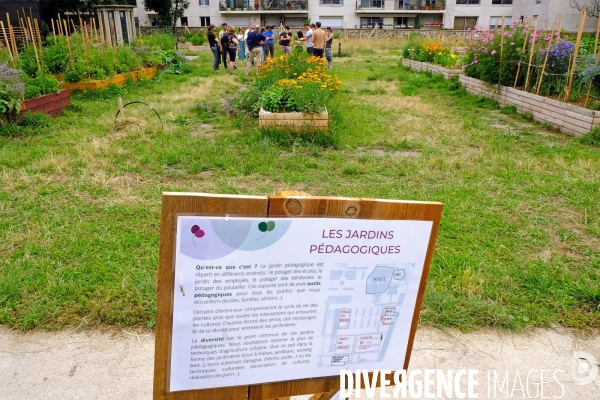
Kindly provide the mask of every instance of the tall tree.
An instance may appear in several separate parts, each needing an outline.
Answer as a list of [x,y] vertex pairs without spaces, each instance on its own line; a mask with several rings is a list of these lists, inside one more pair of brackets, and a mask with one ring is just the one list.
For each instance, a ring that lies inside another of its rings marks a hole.
[[570,4],[572,8],[579,10],[579,11],[584,10],[586,11],[588,16],[596,17],[600,17],[600,0],[588,0],[583,2],[588,4],[581,4],[579,0],[570,0]]
[[172,29],[173,33],[175,33],[175,27],[177,20],[183,16],[190,4],[188,0],[144,0],[144,6],[147,11],[155,11],[161,18],[161,20],[166,22]]

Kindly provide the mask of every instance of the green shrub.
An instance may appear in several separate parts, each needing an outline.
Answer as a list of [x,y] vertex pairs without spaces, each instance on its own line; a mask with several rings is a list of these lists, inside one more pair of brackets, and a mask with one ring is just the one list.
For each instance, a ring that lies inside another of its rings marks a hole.
[[47,67],[48,71],[53,74],[61,74],[67,71],[68,66],[70,61],[68,48],[66,44],[61,42],[57,40],[58,43],[50,45],[44,49],[44,60]]
[[600,128],[596,127],[598,128],[596,128],[590,132],[582,136],[579,140],[582,143],[588,145],[599,146],[600,148]]
[[19,67],[27,76],[31,77],[35,77],[38,72],[38,64],[36,58],[34,49],[32,45],[27,45],[23,50],[22,54],[20,55],[19,62]]

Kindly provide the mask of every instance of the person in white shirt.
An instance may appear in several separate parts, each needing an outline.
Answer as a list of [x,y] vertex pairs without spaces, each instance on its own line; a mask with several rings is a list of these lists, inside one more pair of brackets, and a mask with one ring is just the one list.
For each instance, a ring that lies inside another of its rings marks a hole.
[[297,41],[296,43],[299,44],[302,42],[306,42],[306,52],[312,55],[313,53],[313,44],[312,39],[313,31],[309,23],[304,25],[306,32],[305,36]]
[[[246,43],[249,32],[253,31],[254,29],[254,25],[250,24],[248,25],[248,29],[245,30],[243,38],[244,42]],[[249,49],[247,45],[246,44],[245,49],[246,57],[250,56],[249,55]]]

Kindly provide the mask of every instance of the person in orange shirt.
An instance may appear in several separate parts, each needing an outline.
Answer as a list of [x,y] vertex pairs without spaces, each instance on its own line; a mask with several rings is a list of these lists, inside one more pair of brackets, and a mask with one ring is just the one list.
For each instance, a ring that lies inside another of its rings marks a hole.
[[322,58],[324,54],[325,45],[326,41],[326,33],[321,28],[321,23],[316,21],[316,28],[313,33],[313,56],[317,57]]

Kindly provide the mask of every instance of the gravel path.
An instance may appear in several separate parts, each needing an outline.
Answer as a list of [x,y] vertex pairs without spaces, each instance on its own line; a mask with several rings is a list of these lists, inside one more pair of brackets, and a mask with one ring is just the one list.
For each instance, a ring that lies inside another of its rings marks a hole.
[[[137,333],[113,330],[106,332],[97,331],[32,332],[24,334],[0,327],[0,399],[62,399],[110,399],[147,400],[152,398],[154,336],[152,332]],[[552,370],[544,376],[544,397],[569,399],[600,399],[600,375],[592,383],[582,386],[575,383],[573,372],[573,353],[584,350],[600,361],[600,335],[581,336],[564,329],[548,330],[535,330],[528,333],[515,335],[505,332],[485,331],[467,334],[455,332],[445,333],[429,328],[420,328],[417,334],[411,362],[411,369],[479,369],[478,398],[494,398],[492,389],[488,397],[488,371],[495,371],[503,378],[508,370],[510,390],[516,386],[511,398],[541,398],[541,394],[536,395],[536,385],[541,381],[539,370]],[[525,392],[521,392],[519,384],[515,383],[518,370]],[[598,366],[582,363],[582,368],[588,365],[587,373]],[[506,390],[501,394],[497,391],[498,398],[507,398]],[[528,386],[526,382],[527,372],[538,370],[530,374]],[[565,371],[556,373],[557,383],[552,375],[558,369]],[[298,400],[310,397],[301,395]],[[367,398],[364,392],[360,399]]]

